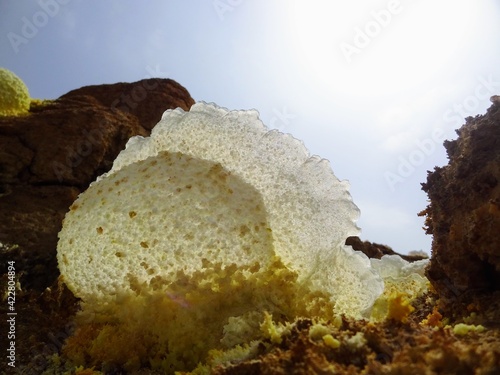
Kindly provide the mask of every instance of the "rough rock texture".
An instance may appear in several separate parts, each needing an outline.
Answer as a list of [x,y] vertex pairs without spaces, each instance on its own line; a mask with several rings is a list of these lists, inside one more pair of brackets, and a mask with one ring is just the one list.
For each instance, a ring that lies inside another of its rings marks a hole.
[[168,79],[148,79],[133,83],[120,83],[109,85],[90,86],[71,91],[53,102],[33,108],[28,115],[16,117],[0,117],[0,213],[0,243],[7,246],[0,246],[1,261],[14,260],[18,269],[22,271],[20,282],[23,287],[34,288],[40,291],[52,284],[58,275],[56,256],[57,234],[61,228],[62,219],[73,201],[97,176],[109,170],[113,161],[132,135],[147,135],[166,109],[180,107],[187,111],[194,102],[187,91],[176,82]]
[[[50,366],[52,356],[58,353],[63,346],[66,339],[73,333],[75,325],[72,320],[79,308],[79,303],[63,283],[57,281],[50,287],[40,293],[36,293],[31,290],[16,292],[16,301],[15,305],[17,314],[16,319],[16,367],[9,369],[4,361],[0,374],[24,374],[29,375],[42,374],[44,370]],[[3,321],[0,327],[3,332],[7,332],[7,325]],[[5,339],[1,343],[5,345]]]
[[440,329],[414,324],[401,324],[390,320],[380,324],[371,324],[364,321],[354,321],[344,319],[340,327],[329,325],[327,332],[340,343],[338,348],[333,347],[320,337],[311,337],[311,328],[314,323],[306,319],[296,322],[289,336],[285,336],[282,343],[268,347],[262,344],[257,358],[228,366],[219,366],[214,369],[213,374],[222,375],[246,375],[257,374],[280,375],[290,374],[303,375],[320,374],[324,375],[335,374],[396,374],[403,375],[426,374],[496,374],[500,368],[500,351],[498,331],[490,331],[482,334],[470,333],[465,336],[457,336],[451,328]]
[[455,298],[464,294],[488,293],[500,289],[500,103],[494,103],[485,115],[467,118],[465,124],[457,132],[459,136],[457,140],[444,142],[449,158],[449,165],[437,168],[428,175],[427,183],[422,184],[430,199],[430,204],[422,214],[426,214],[427,233],[433,235],[433,249],[431,261],[427,274],[437,292],[445,298]]
[[418,260],[427,259],[427,256],[420,254],[413,254],[411,253],[407,255],[398,253],[388,246],[367,241],[362,241],[359,237],[351,236],[346,239],[346,245],[350,245],[355,250],[361,251],[370,258],[374,258],[379,259],[386,255],[398,255],[402,258],[410,262],[416,261]]
[[179,107],[188,110],[194,104],[194,100],[190,96],[186,89],[175,81],[168,79],[151,78],[132,83],[122,83],[88,86],[73,90],[62,96],[60,99],[79,100],[79,97],[92,97],[99,105],[133,115],[138,119],[141,126],[148,130],[152,129],[160,119],[165,110]]

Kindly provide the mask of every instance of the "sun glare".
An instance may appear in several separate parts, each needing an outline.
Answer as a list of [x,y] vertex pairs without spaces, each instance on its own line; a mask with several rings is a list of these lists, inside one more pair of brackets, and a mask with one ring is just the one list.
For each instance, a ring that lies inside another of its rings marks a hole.
[[441,0],[437,2],[425,0],[417,2],[391,0],[383,2],[377,1],[336,2],[325,0],[296,0],[294,17],[297,37],[301,44],[304,69],[331,91],[343,94],[368,95],[396,94],[412,89],[431,81],[454,65],[454,60],[468,53],[464,47],[477,24],[480,7],[478,3],[467,1]]

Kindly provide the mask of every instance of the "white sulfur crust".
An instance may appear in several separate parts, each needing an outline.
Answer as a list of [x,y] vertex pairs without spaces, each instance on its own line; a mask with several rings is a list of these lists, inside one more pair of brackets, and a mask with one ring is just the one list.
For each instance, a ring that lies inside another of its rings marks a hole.
[[[173,281],[177,271],[193,272],[203,266],[202,259],[229,264],[249,265],[258,261],[262,267],[275,255],[281,258],[286,266],[300,275],[298,281],[330,294],[338,310],[351,316],[367,315],[375,299],[383,292],[383,280],[372,268],[367,257],[344,244],[346,237],[360,234],[355,222],[360,214],[348,193],[348,183],[337,179],[326,160],[310,155],[302,143],[290,135],[267,129],[258,118],[257,111],[229,111],[211,104],[196,103],[188,113],[179,109],[167,111],[148,138],[133,137],[115,161],[112,170],[101,177],[79,197],[65,219],[58,246],[58,262],[65,280],[76,295],[83,298],[103,298],[133,288],[131,281],[147,284],[158,275],[165,282]],[[206,172],[216,168],[217,177]],[[132,218],[128,216],[131,211],[137,214]]]
[[230,264],[245,265],[271,260],[274,254],[271,235],[266,219],[265,209],[260,195],[253,187],[227,172],[218,164],[177,153],[162,152],[155,157],[133,163],[92,185],[72,206],[64,221],[64,227],[60,234],[59,249],[59,263],[62,274],[77,296],[84,297],[105,297],[134,288],[137,283],[150,283],[153,278],[160,277],[165,284],[175,280],[178,270],[189,274],[203,267],[203,260]]

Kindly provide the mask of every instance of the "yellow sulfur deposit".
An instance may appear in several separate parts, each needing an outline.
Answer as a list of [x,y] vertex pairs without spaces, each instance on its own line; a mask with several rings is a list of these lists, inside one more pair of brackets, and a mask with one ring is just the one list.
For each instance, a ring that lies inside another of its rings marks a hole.
[[[182,370],[193,370],[199,362],[204,362],[210,350],[227,350],[263,337],[268,338],[273,342],[279,342],[286,329],[282,322],[292,321],[299,316],[322,315],[331,318],[333,307],[325,297],[302,288],[296,281],[298,275],[289,270],[276,258],[267,268],[261,269],[257,264],[252,267],[239,267],[232,265],[223,269],[221,265],[207,264],[207,270],[196,272],[189,277],[181,272],[167,290],[161,288],[149,291],[142,290],[140,294],[120,297],[108,302],[107,306],[83,305],[83,311],[78,318],[78,328],[74,336],[69,339],[63,351],[74,365],[99,366],[103,363],[119,365],[129,372],[145,366],[171,373]],[[246,350],[237,350],[241,355]]]
[[328,334],[324,336],[322,338],[325,344],[326,345],[334,349],[336,349],[340,347],[340,341],[334,338],[331,334]]
[[461,323],[460,323],[453,326],[453,333],[458,336],[463,336],[469,334],[467,333],[476,332],[482,333],[485,329],[485,327],[481,325],[472,325]]
[[371,259],[372,266],[379,272],[384,281],[384,292],[377,299],[374,304],[371,314],[372,321],[381,321],[385,319],[392,319],[401,322],[406,322],[407,318],[414,310],[412,303],[414,300],[428,290],[428,281],[424,274],[424,269],[429,260],[423,260],[411,263],[407,262],[398,256],[392,255],[386,255],[379,259]]
[[411,304],[408,298],[404,295],[399,294],[395,294],[390,297],[388,302],[389,302],[387,318],[402,322],[406,322],[408,317],[410,313],[414,311],[414,307]]
[[14,116],[26,113],[29,111],[31,101],[28,89],[22,80],[12,72],[4,68],[0,68],[0,116]]
[[[148,137],[132,137],[115,161],[111,171],[101,176],[74,202],[66,216],[59,237],[57,258],[62,278],[74,294],[82,300],[82,309],[74,335],[68,339],[62,353],[76,366],[94,367],[100,370],[151,368],[168,373],[201,369],[200,364],[253,353],[252,343],[261,339],[276,344],[287,334],[290,322],[302,316],[336,322],[341,313],[353,318],[369,317],[375,301],[384,291],[384,279],[389,280],[366,256],[345,245],[346,237],[360,233],[355,223],[359,213],[348,192],[348,183],[337,179],[326,160],[310,155],[302,143],[289,135],[266,129],[254,111],[229,111],[211,104],[196,103],[188,113],[181,110],[167,111]],[[409,277],[405,287],[412,284],[414,270],[386,259],[393,271]],[[319,336],[328,346],[335,347],[338,343],[325,332]],[[357,336],[352,345],[363,341]]]

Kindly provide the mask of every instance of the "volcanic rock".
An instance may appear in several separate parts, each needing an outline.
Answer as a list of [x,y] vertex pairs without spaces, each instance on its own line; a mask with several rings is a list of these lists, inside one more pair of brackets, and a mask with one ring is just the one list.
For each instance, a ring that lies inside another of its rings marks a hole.
[[422,253],[411,252],[408,254],[402,254],[395,251],[390,247],[386,245],[371,242],[367,241],[362,241],[359,237],[355,236],[351,236],[347,238],[345,243],[350,246],[355,250],[362,252],[370,258],[381,259],[385,255],[397,255],[407,261],[411,262],[429,258]]
[[500,290],[500,102],[494,102],[485,115],[467,118],[465,124],[457,132],[459,136],[457,140],[444,142],[450,163],[444,167],[436,167],[434,171],[429,173],[426,183],[422,184],[424,190],[429,196],[430,204],[422,214],[426,214],[427,233],[433,235],[432,255],[430,265],[427,270],[427,275],[436,291],[445,298],[453,298],[466,294],[475,294]]
[[82,97],[90,97],[95,100],[98,104],[112,110],[130,114],[136,117],[143,128],[150,131],[159,121],[164,111],[168,109],[181,108],[187,111],[194,104],[194,100],[190,96],[186,89],[175,81],[168,79],[151,78],[132,83],[123,83],[107,84],[88,86],[73,90],[62,96],[61,99],[78,101]]

